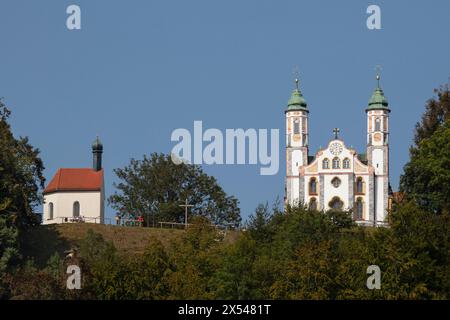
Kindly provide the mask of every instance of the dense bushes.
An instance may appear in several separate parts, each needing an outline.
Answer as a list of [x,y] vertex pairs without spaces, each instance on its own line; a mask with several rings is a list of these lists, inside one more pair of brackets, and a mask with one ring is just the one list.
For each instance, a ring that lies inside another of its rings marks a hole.
[[[449,244],[450,220],[448,216],[425,212],[412,203],[401,204],[391,215],[392,226],[388,228],[376,228],[358,227],[349,219],[350,213],[325,213],[290,207],[284,215],[260,206],[245,231],[241,231],[237,240],[231,243],[222,240],[221,235],[209,225],[207,220],[198,218],[189,230],[169,247],[165,247],[156,239],[152,239],[143,255],[135,256],[121,256],[112,244],[104,240],[100,235],[90,231],[81,243],[76,263],[82,268],[82,290],[64,290],[65,278],[59,271],[69,262],[53,257],[46,268],[41,270],[31,267],[17,271],[11,279],[10,298],[119,299],[448,299],[450,290]],[[381,273],[381,290],[369,290],[366,286],[367,275],[366,270],[369,265],[379,265]],[[267,236],[262,237],[261,229]],[[37,279],[44,279],[44,284]]]

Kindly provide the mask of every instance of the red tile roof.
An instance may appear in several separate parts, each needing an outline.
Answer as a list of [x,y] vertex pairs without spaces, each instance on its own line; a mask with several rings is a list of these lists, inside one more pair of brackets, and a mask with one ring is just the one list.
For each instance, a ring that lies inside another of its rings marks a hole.
[[49,193],[61,191],[101,191],[103,184],[103,170],[95,171],[90,168],[60,168],[55,175],[51,181],[44,190],[44,194]]

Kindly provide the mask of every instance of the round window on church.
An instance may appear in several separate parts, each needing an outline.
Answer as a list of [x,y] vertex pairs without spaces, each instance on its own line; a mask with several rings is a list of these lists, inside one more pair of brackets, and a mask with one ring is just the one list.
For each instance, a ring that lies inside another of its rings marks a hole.
[[337,188],[340,186],[341,182],[341,181],[338,177],[334,177],[336,178],[333,178],[331,182],[334,187]]

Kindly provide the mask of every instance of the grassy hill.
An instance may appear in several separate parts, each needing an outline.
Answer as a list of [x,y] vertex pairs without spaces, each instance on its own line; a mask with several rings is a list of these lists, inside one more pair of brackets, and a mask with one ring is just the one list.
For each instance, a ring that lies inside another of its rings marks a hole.
[[[151,244],[152,239],[158,239],[166,247],[170,245],[171,241],[181,237],[185,232],[184,230],[174,229],[149,228],[135,227],[125,227],[121,226],[82,223],[78,224],[43,225],[26,232],[23,236],[22,248],[24,257],[33,258],[37,266],[44,266],[52,255],[57,252],[63,257],[64,251],[78,245],[80,241],[86,234],[89,229],[101,234],[105,240],[112,241],[120,254],[128,255],[139,254],[143,253],[146,247]],[[228,241],[234,239],[237,235],[228,233],[226,240]]]

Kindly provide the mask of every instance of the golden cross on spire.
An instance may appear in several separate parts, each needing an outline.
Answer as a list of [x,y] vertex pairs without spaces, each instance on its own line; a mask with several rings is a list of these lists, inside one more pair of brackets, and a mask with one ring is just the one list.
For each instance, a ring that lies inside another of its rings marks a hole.
[[376,71],[376,78],[378,87],[380,87],[379,83],[380,81],[380,74],[382,69],[381,65],[376,65],[375,69]]
[[297,65],[295,68],[294,66],[293,72],[295,84],[297,90],[299,90],[299,71]]

